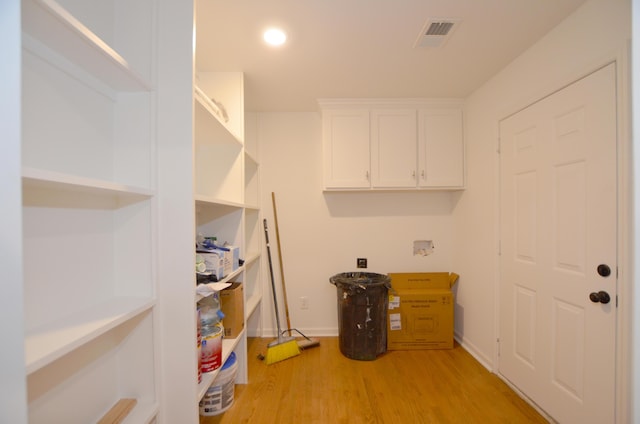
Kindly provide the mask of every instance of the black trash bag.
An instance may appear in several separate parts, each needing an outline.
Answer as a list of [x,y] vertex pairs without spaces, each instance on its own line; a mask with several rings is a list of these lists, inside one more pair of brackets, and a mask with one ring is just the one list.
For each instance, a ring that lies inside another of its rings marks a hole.
[[388,291],[390,287],[390,279],[387,275],[361,272],[349,272],[337,274],[330,278],[330,282],[336,286],[337,290],[339,335],[339,345],[341,353],[348,358],[359,360],[373,360],[382,354],[386,352],[387,338],[386,327],[388,303]]

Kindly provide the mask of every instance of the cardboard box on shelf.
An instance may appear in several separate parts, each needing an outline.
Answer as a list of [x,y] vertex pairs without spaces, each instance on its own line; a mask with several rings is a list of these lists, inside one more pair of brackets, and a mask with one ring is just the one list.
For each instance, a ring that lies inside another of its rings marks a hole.
[[244,328],[244,300],[243,287],[242,283],[234,282],[230,286],[219,292],[221,304],[221,309],[224,314],[223,322],[224,330],[224,337],[229,338],[237,338]]
[[451,287],[458,281],[458,275],[454,273],[439,272],[437,273],[388,273],[391,280],[391,288],[389,292],[389,308],[387,316],[387,350],[449,349],[453,348],[454,316],[454,301]]

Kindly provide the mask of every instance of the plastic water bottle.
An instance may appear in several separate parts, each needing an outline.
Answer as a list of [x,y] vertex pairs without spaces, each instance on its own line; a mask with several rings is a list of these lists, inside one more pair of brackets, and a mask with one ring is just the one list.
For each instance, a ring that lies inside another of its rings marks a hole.
[[221,366],[222,350],[223,327],[221,321],[224,316],[220,308],[219,294],[216,292],[200,301],[201,348],[201,371],[206,373],[217,369]]
[[207,326],[215,325],[219,323],[224,316],[220,308],[219,292],[215,292],[212,294],[204,298],[199,302],[200,317],[200,323],[202,327]]

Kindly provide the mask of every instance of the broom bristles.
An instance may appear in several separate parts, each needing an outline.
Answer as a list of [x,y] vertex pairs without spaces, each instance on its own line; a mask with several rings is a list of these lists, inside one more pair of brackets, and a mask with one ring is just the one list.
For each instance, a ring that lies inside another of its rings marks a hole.
[[268,365],[288,359],[301,354],[300,349],[294,338],[293,340],[283,341],[285,342],[275,341],[268,345],[265,361]]
[[290,328],[281,332],[282,336],[283,335],[288,332],[291,337],[291,332],[295,331],[302,336],[303,340],[296,339],[298,346],[300,350],[304,350],[309,348],[316,347],[320,345],[320,341],[318,339],[314,339],[310,338],[304,334],[299,330],[295,328]]
[[316,339],[309,338],[305,338],[301,340],[297,340],[298,347],[302,350],[308,349],[314,347],[320,346],[320,341]]

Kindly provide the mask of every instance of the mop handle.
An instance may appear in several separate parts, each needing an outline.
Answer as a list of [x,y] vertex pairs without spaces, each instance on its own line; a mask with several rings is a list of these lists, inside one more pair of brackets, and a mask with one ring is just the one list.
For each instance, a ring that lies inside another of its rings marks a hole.
[[278,333],[278,338],[282,337],[281,336],[281,328],[278,307],[276,291],[272,263],[268,233],[267,226],[267,218],[263,219],[265,236],[269,267],[272,291],[273,296],[275,313],[276,317],[276,322]]

